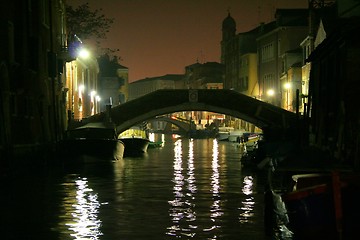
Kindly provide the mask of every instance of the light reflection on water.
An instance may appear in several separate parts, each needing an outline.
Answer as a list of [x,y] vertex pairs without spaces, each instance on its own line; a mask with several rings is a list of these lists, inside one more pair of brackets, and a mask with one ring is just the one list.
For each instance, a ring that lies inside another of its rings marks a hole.
[[[173,164],[174,171],[173,184],[174,182],[173,190],[174,196],[174,200],[168,201],[170,206],[169,215],[172,221],[172,225],[167,228],[168,232],[166,234],[170,236],[177,236],[185,233],[189,231],[192,227],[192,225],[182,226],[182,221],[183,219],[187,222],[195,221],[196,217],[192,210],[191,195],[191,187],[187,186],[188,189],[190,189],[190,192],[183,189],[187,181],[183,173],[183,169],[182,165],[183,163],[182,148],[182,139],[178,139],[174,145],[174,166]],[[193,182],[194,178],[190,181]]]
[[[188,150],[189,150],[188,156],[184,156],[183,139],[178,139],[174,145],[174,158],[173,167],[174,173],[172,181],[173,183],[173,191],[174,199],[168,201],[170,206],[169,215],[173,224],[167,228],[167,235],[176,238],[180,238],[184,236],[194,238],[202,232],[206,233],[207,239],[218,239],[221,232],[222,224],[222,219],[225,209],[222,207],[226,205],[227,198],[223,200],[222,191],[221,176],[222,167],[219,161],[219,143],[215,140],[212,141],[211,175],[209,180],[210,186],[209,190],[212,196],[212,202],[209,211],[209,219],[211,224],[207,226],[201,226],[197,220],[196,204],[200,204],[196,200],[198,191],[196,181],[194,158],[194,140],[190,138]],[[239,223],[243,224],[251,221],[254,216],[254,200],[252,187],[253,183],[253,176],[244,176],[242,191],[246,199],[240,203],[243,205],[238,208],[239,212]],[[203,190],[209,189],[205,186]],[[187,164],[186,168],[182,167]],[[224,165],[224,170],[227,168]],[[205,220],[199,220],[203,222]]]
[[253,184],[253,177],[251,176],[245,176],[243,181],[244,185],[242,189],[242,191],[246,197],[244,201],[242,201],[243,206],[241,208],[242,212],[239,217],[239,221],[242,223],[245,223],[253,220],[252,218],[254,215],[253,211],[255,202],[254,199],[253,195],[252,197],[253,192],[253,188],[252,190]]
[[[65,239],[201,239],[230,239],[246,231],[251,232],[242,239],[264,239],[262,238],[245,238],[249,236],[260,236],[255,232],[261,231],[258,227],[262,223],[256,223],[259,210],[256,206],[259,200],[257,193],[255,179],[251,174],[243,174],[238,156],[240,150],[227,143],[218,142],[214,139],[202,140],[174,138],[165,142],[171,146],[165,157],[161,155],[162,149],[150,149],[146,159],[127,159],[122,162],[118,163],[119,167],[114,169],[112,178],[108,177],[80,177],[74,175],[63,187],[66,194],[63,200],[63,212],[61,224],[67,227],[66,231],[59,228]],[[253,228],[248,224],[257,224],[256,230],[245,230]],[[103,203],[98,199],[106,199]],[[98,185],[105,186],[99,189]]]
[[[220,225],[216,225],[217,219],[219,218],[223,215],[223,211],[221,208],[220,184],[219,171],[220,166],[218,160],[218,142],[214,140],[213,142],[212,163],[211,187],[211,189],[213,197],[213,202],[210,211],[210,218],[214,225],[209,229],[205,229],[205,231],[208,231],[220,228],[221,227]],[[216,234],[215,233],[211,239],[215,239],[217,238]]]
[[100,206],[101,205],[98,200],[98,194],[88,187],[88,182],[86,178],[74,178],[74,184],[64,184],[63,187],[66,188],[66,192],[70,193],[74,193],[74,196],[70,195],[66,196],[64,200],[65,203],[69,203],[64,205],[64,209],[67,213],[68,218],[63,220],[66,221],[65,225],[67,226],[71,236],[75,239],[89,239],[93,240],[100,239],[100,236],[104,234],[100,231],[101,221],[98,216],[99,212]]

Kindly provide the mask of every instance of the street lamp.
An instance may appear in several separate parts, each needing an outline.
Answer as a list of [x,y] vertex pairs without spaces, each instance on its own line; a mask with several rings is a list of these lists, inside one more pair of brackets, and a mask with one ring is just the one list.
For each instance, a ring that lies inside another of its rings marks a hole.
[[78,51],[78,56],[83,59],[85,59],[89,58],[90,54],[90,52],[85,48],[80,48]]
[[270,97],[274,96],[275,92],[273,89],[269,89],[268,91],[267,89],[267,95]]

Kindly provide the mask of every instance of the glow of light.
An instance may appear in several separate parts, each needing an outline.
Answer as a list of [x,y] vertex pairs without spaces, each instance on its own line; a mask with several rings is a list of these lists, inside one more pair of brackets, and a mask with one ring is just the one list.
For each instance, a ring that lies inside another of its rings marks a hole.
[[89,58],[90,54],[90,53],[87,49],[83,48],[81,48],[78,52],[78,56],[81,58],[85,59]]
[[267,95],[270,96],[274,96],[275,92],[273,89],[269,89],[267,92]]
[[181,138],[181,136],[177,134],[172,134],[172,138],[175,139]]
[[288,81],[287,83],[284,84],[284,88],[286,89],[290,89],[291,85]]
[[155,133],[149,133],[149,140],[152,142],[156,141],[155,140]]
[[101,101],[101,97],[97,95],[96,98],[97,103],[98,102]]
[[78,88],[79,92],[82,93],[84,92],[85,86],[83,85],[79,85]]
[[91,98],[95,97],[96,93],[96,91],[93,90],[93,92],[92,90],[90,94]]

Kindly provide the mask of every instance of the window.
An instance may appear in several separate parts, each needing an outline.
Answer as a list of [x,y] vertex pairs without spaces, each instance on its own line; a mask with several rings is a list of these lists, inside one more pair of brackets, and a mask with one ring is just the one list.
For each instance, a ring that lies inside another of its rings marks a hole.
[[261,50],[261,55],[263,63],[264,62],[269,61],[273,59],[274,59],[274,48],[273,43],[269,43],[271,44],[264,45]]
[[268,89],[273,88],[275,86],[274,75],[272,74],[267,74],[265,75],[264,76],[264,85],[265,91]]

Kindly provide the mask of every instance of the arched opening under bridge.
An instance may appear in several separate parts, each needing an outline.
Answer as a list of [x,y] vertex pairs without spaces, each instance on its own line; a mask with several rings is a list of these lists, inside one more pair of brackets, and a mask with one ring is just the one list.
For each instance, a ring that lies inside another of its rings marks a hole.
[[186,133],[190,131],[191,129],[195,129],[196,127],[196,125],[192,122],[189,120],[185,121],[183,120],[179,120],[169,117],[163,116],[160,116],[147,120],[147,122],[161,121],[169,123],[174,125],[178,127],[181,131]]

